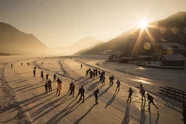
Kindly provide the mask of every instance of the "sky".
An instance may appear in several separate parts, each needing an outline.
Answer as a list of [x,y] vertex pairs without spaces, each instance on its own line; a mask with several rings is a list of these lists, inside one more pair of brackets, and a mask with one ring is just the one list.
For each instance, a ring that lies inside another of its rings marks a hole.
[[166,18],[170,15],[180,11],[186,11],[186,0],[0,0],[0,22],[4,22],[10,24],[20,30],[26,33],[33,34],[40,40],[44,43],[49,47],[63,47],[68,46],[86,37],[94,37],[98,39],[103,41],[107,41],[130,29],[137,27],[140,19],[146,17],[150,22]]

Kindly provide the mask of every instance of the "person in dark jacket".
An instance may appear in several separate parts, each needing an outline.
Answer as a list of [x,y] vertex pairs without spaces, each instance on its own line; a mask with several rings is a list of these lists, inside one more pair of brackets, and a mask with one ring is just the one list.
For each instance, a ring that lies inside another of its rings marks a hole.
[[59,96],[60,96],[60,93],[62,89],[62,82],[59,78],[58,76],[57,83],[57,88],[56,95]]
[[13,63],[11,63],[11,68],[13,68]]
[[52,84],[50,83],[52,83],[50,79],[48,81],[48,90],[49,92],[52,91]]
[[46,74],[46,80],[48,80],[49,76],[49,74]]
[[98,89],[94,91],[95,101],[96,104],[98,104],[98,99],[99,89]]
[[47,80],[44,86],[45,88],[45,93],[48,93],[48,81]]
[[101,77],[103,78],[102,81],[102,85],[105,86],[105,76]]
[[44,80],[44,75],[43,71],[41,71],[41,76],[43,82]]
[[129,93],[128,97],[127,102],[130,101],[131,103],[131,98],[134,91],[133,91],[131,87],[130,86],[128,93]]
[[36,67],[34,67],[33,72],[33,76],[36,77]]
[[146,101],[145,92],[145,88],[144,90],[143,84],[140,84],[140,92],[142,99],[141,98],[142,102],[145,101]]
[[149,108],[148,109],[150,110],[150,104],[152,103],[156,108],[157,109],[159,108],[155,105],[153,96],[148,93],[147,96],[148,101],[149,100],[148,106]]
[[53,80],[56,80],[57,76],[55,73],[53,76]]
[[67,93],[69,93],[70,91],[70,94],[72,89],[73,83],[72,81],[69,85],[69,89]]
[[86,76],[88,76],[89,70],[90,69],[86,70]]
[[119,92],[120,88],[120,82],[121,81],[117,80],[117,86],[115,92]]
[[109,78],[110,82],[110,86],[112,86],[114,81],[114,76],[113,75]]
[[83,99],[82,103],[83,102],[84,104],[84,100],[85,96],[84,95],[85,91],[83,87],[82,85],[80,89],[79,87],[79,92],[77,96],[76,95],[76,100],[80,94],[80,97],[79,102]]
[[75,88],[75,84],[72,82],[70,96],[71,94],[74,98]]

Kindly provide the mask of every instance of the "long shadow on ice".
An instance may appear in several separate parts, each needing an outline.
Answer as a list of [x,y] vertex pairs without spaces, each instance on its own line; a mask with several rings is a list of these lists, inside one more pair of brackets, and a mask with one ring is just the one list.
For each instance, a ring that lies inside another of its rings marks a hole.
[[67,105],[64,109],[55,115],[46,122],[46,124],[57,124],[58,123],[64,118],[76,109],[81,105],[81,103],[77,101],[78,102],[76,102],[72,105],[71,105],[75,100],[72,101],[72,102]]
[[44,93],[38,95],[25,100],[18,102],[15,103],[1,109],[0,108],[0,113],[2,113],[6,111],[8,111],[13,108],[15,108],[21,105],[21,106],[25,106],[38,100],[48,96],[52,94],[48,94],[48,95]]
[[[152,121],[151,110],[149,110],[149,124],[152,124]],[[157,111],[157,117],[155,123],[156,124],[158,124],[159,118],[159,111]]]
[[[37,117],[33,119],[35,120],[33,121],[35,121],[41,118],[46,115],[46,114],[50,112],[62,104],[63,104],[71,99],[73,97],[65,97],[66,95],[62,97],[50,102],[47,104],[46,104],[40,108],[37,110],[39,111],[37,111],[33,113],[32,112],[32,117]],[[48,110],[45,108],[50,108]],[[43,110],[47,110],[45,111],[43,113]],[[52,105],[55,104],[57,105]]]
[[142,101],[141,109],[141,113],[140,124],[145,124],[146,119],[145,108],[145,103],[144,105]]
[[103,92],[99,94],[99,98],[100,97],[106,93],[107,91],[108,93],[108,90],[112,87],[110,86],[106,88]]
[[112,97],[107,103],[105,107],[105,109],[110,105],[112,104],[116,97],[116,92]]
[[83,117],[84,119],[91,111],[95,106],[97,104],[93,104],[95,105],[92,105],[90,109],[78,119],[73,123],[75,124],[79,124],[82,119],[83,121]]
[[96,82],[92,84],[87,88],[87,92],[91,91],[92,90],[98,86],[99,84],[99,82]]
[[157,117],[155,123],[156,124],[158,124],[159,118],[159,111],[157,111]]
[[34,84],[29,84],[21,86],[19,86],[12,89],[15,91],[19,91],[27,89],[27,88],[31,88],[42,84],[38,84],[38,82]]
[[130,120],[129,111],[129,104],[126,105],[125,115],[121,123],[122,124],[129,124]]

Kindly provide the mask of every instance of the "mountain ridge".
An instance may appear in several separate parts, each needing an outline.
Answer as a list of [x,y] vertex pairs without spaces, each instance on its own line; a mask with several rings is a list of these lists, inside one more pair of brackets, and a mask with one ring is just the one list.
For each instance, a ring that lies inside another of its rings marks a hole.
[[3,52],[10,54],[42,54],[47,53],[45,52],[49,50],[49,48],[36,37],[32,34],[28,34],[19,30],[11,25],[3,22],[0,22],[0,42],[1,46],[0,47],[0,51]]
[[[139,44],[137,41],[138,37],[140,33],[140,29],[139,28],[133,29],[130,30],[121,34],[115,38],[111,39],[111,40],[96,47],[83,52],[81,55],[104,54],[103,53],[106,51],[111,51],[109,54],[117,52],[123,52],[125,56],[131,56],[134,54],[134,50],[137,43],[138,43],[138,54],[147,55],[152,53],[156,50],[153,47],[152,42],[154,39],[154,43],[157,44],[161,42],[166,42],[161,40],[161,39],[165,39],[167,41],[172,42],[176,42],[181,44],[186,47],[186,40],[185,42],[186,36],[186,12],[178,12],[176,13],[171,15],[164,19],[150,23],[149,24],[149,25],[153,25],[155,27],[150,27],[150,26],[147,28],[148,32],[143,31],[143,33],[141,33],[141,39]],[[152,46],[151,49],[145,50],[144,47],[145,43],[151,43]],[[149,32],[152,37],[150,39],[149,36]]]

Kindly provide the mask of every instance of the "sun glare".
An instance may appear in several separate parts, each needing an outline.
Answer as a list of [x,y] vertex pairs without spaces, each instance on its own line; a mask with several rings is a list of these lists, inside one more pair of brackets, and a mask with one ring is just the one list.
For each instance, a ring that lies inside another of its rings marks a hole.
[[144,29],[148,26],[148,22],[145,20],[140,21],[140,25],[139,23],[140,28]]

